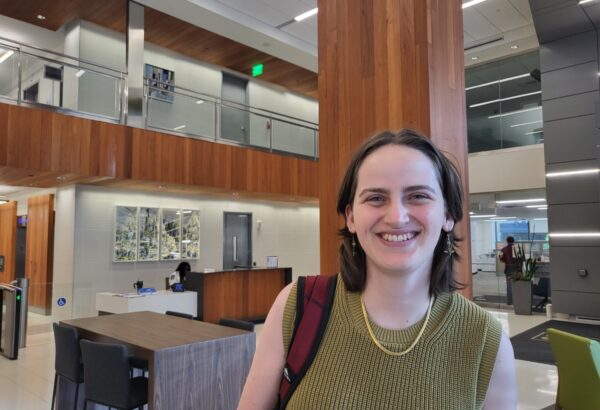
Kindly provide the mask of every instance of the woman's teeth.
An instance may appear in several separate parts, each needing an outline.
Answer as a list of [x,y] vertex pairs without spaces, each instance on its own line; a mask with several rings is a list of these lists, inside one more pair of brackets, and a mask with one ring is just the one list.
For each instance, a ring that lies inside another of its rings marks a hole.
[[414,237],[416,235],[413,233],[409,233],[398,235],[397,235],[387,234],[387,233],[382,235],[382,236],[385,241],[392,242],[401,242],[406,241]]

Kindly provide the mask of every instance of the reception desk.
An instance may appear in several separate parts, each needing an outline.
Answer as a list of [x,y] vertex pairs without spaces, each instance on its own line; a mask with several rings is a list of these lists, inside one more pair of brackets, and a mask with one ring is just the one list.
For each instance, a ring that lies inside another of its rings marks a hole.
[[292,274],[292,268],[255,268],[253,269],[238,269],[205,273],[188,273],[185,285],[186,290],[197,291],[197,316],[206,322],[217,323],[219,319],[225,317],[259,322],[264,320],[277,295],[285,286],[291,282]]
[[138,295],[136,294],[122,294],[106,292],[96,293],[96,310],[101,314],[111,313],[115,314],[142,311],[150,311],[160,313],[164,313],[167,311],[173,311],[190,314],[195,317],[197,313],[197,297],[196,292],[191,291],[181,292],[176,292],[160,290],[153,294]]

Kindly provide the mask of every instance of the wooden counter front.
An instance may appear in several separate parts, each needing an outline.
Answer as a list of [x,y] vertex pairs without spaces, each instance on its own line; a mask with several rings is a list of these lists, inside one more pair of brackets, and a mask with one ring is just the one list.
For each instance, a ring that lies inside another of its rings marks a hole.
[[256,269],[223,271],[207,273],[188,273],[185,285],[186,290],[196,291],[198,295],[198,317],[207,322],[217,323],[219,319],[225,317],[253,321],[261,321],[265,319],[270,308],[279,292],[291,281],[292,268],[266,268],[264,269]]

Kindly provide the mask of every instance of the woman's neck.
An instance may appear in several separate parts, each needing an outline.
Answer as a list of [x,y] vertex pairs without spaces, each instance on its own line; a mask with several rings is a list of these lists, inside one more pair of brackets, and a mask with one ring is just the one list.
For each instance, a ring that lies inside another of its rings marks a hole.
[[408,275],[390,275],[371,271],[371,274],[367,273],[366,287],[363,293],[363,298],[369,317],[380,326],[391,329],[402,329],[412,326],[425,316],[430,301],[429,290],[430,274],[421,272]]

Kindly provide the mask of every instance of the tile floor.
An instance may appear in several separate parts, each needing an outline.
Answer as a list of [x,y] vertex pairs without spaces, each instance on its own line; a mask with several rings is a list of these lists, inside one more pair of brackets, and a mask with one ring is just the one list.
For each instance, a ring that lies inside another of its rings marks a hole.
[[[54,372],[54,345],[51,327],[52,318],[30,313],[28,327],[27,347],[20,350],[18,360],[12,361],[0,356],[0,410],[28,410],[49,409],[51,401]],[[519,410],[538,410],[546,408],[554,403],[558,378],[555,366],[522,361],[517,361],[516,365],[519,393]],[[540,314],[532,316],[516,316],[510,311],[489,309],[501,322],[505,330],[511,336],[537,325],[547,320],[545,316]],[[257,335],[260,341],[261,326],[257,326]]]

